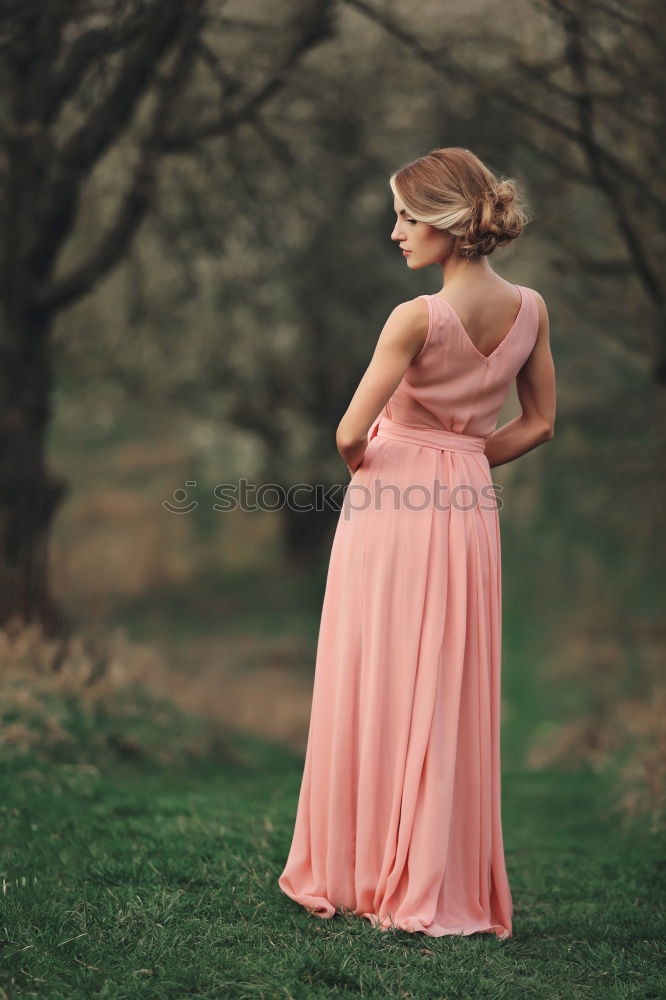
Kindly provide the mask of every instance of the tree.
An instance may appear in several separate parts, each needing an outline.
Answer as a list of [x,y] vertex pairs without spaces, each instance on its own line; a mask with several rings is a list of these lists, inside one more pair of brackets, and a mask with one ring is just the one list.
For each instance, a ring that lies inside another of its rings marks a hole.
[[[0,14],[0,70],[5,98],[0,129],[2,240],[0,248],[0,625],[15,616],[27,621],[40,620],[48,632],[58,630],[63,619],[48,585],[48,537],[53,519],[67,485],[48,470],[45,441],[51,410],[51,332],[56,314],[87,294],[124,256],[153,204],[160,164],[166,156],[187,153],[209,139],[230,134],[281,89],[293,68],[308,51],[331,35],[331,6],[324,0],[305,1],[287,26],[287,43],[273,46],[273,64],[258,84],[245,85],[242,76],[223,72],[208,36],[224,29],[224,17],[205,0],[56,0],[6,0]],[[83,260],[63,272],[57,264],[77,228],[86,184],[97,164],[121,140],[130,144],[131,178],[107,225]],[[218,92],[215,101],[187,99],[204,74],[213,78]]]

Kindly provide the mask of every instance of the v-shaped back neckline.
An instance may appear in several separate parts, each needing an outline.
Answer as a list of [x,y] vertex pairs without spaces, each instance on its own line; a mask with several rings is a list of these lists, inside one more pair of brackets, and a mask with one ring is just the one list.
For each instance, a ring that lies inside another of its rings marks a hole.
[[510,328],[494,349],[489,355],[484,355],[476,346],[469,335],[457,312],[450,302],[437,293],[430,296],[431,298],[435,298],[446,304],[455,319],[467,342],[475,353],[480,358],[485,362],[490,362],[500,350],[512,334],[517,326],[525,305],[526,296],[521,285],[515,285],[514,287],[518,288],[521,299],[519,307],[513,322]]

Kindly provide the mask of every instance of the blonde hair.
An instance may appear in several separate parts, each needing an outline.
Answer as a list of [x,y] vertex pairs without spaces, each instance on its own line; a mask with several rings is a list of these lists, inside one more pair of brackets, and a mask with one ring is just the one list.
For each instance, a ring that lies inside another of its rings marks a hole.
[[391,175],[389,182],[394,193],[413,217],[438,229],[446,230],[457,239],[456,251],[471,260],[487,254],[517,238],[529,220],[527,212],[516,181],[508,178],[499,178],[475,155],[468,149],[457,147],[435,149],[403,166]]

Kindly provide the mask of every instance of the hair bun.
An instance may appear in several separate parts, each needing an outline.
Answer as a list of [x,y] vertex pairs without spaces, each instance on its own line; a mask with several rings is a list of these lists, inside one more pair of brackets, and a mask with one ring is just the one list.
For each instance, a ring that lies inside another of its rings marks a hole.
[[516,185],[512,180],[505,179],[498,181],[484,190],[471,210],[469,222],[465,233],[459,245],[460,252],[468,257],[475,257],[492,253],[498,247],[504,246],[519,236],[527,221],[526,214],[518,203]]

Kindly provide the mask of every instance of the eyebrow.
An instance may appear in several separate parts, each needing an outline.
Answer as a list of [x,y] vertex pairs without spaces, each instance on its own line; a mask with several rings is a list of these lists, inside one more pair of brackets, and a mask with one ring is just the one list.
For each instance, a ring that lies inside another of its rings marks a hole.
[[[406,209],[402,208],[397,214],[404,215],[408,214],[406,210]],[[394,206],[394,210],[395,212],[395,208]]]

